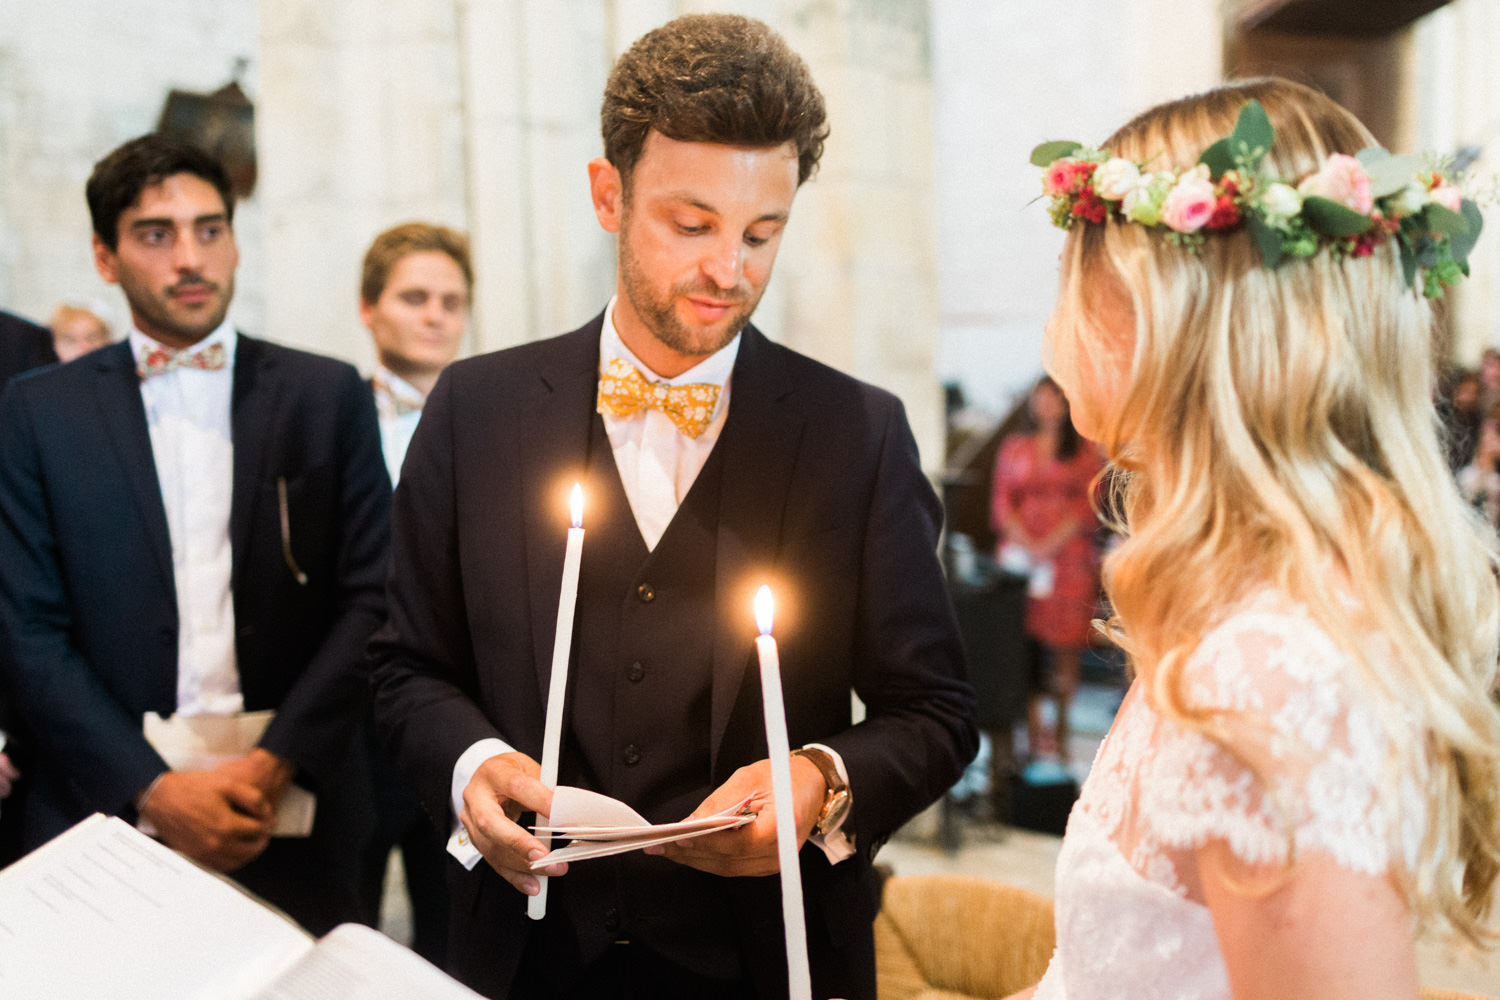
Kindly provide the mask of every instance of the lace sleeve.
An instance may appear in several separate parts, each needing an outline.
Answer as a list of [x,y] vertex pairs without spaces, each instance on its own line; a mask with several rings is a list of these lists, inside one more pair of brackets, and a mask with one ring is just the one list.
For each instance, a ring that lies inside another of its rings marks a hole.
[[1348,869],[1376,875],[1391,866],[1394,844],[1409,861],[1420,838],[1421,800],[1412,781],[1394,790],[1387,769],[1390,744],[1352,658],[1305,613],[1259,602],[1229,618],[1206,637],[1185,667],[1184,690],[1188,704],[1211,712],[1220,734],[1237,752],[1193,729],[1167,721],[1158,732],[1153,774],[1140,776],[1140,820],[1151,827],[1152,840],[1169,849],[1194,849],[1213,837],[1224,840],[1240,860],[1253,864],[1284,862],[1295,843],[1295,851],[1322,850]]

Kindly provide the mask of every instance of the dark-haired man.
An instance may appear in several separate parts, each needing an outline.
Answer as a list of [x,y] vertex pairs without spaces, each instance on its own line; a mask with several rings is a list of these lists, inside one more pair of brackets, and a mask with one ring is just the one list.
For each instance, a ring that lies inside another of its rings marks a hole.
[[[567,523],[566,489],[578,479],[588,495],[559,782],[611,794],[657,823],[724,808],[770,786],[750,597],[764,580],[775,586],[799,835],[817,840],[800,851],[814,995],[874,998],[872,853],[895,828],[939,796],[976,752],[973,699],[935,551],[940,513],[897,400],[771,342],[747,323],[765,288],[799,185],[813,173],[827,133],[822,99],[803,62],[764,24],[736,16],[683,17],[639,39],[612,69],[602,110],[605,156],[588,164],[597,220],[618,237],[618,291],[601,316],[573,334],[453,364],[435,387],[405,464],[395,506],[387,624],[375,637],[377,722],[432,816],[461,824],[484,860],[455,885],[450,969],[483,991],[518,999],[538,997],[773,997],[787,993],[773,811],[764,807],[753,824],[666,847],[552,869],[545,919],[526,920],[526,897],[539,889],[528,863],[543,851],[521,817],[551,810],[551,792],[537,778]],[[851,689],[868,708],[863,722],[851,723]]]
[[[97,163],[87,185],[96,269],[125,292],[133,324],[126,341],[9,385],[0,401],[0,617],[6,648],[1,659],[38,746],[25,817],[27,842],[35,846],[96,810],[137,819],[177,850],[237,879],[318,933],[355,914],[356,854],[370,814],[362,768],[348,768],[351,737],[366,701],[363,644],[380,616],[389,498],[370,391],[350,365],[242,336],[226,319],[238,260],[228,180],[216,160],[174,139],[150,134],[125,144]],[[313,802],[310,835],[296,828],[289,804]],[[203,740],[214,759],[187,756]]]

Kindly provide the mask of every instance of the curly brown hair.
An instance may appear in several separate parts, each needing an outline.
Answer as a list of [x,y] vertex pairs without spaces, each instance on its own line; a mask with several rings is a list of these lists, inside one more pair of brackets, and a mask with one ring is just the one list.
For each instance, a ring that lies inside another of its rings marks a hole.
[[600,116],[606,157],[620,173],[626,187],[651,129],[675,140],[752,147],[775,147],[791,141],[796,147],[799,163],[799,185],[814,174],[828,134],[824,101],[805,63],[778,34],[758,20],[725,13],[682,16],[642,36],[618,59],[607,82]]

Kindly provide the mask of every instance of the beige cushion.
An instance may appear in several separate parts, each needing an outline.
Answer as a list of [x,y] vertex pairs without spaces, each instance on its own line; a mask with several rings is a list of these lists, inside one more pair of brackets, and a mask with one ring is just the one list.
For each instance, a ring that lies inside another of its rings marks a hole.
[[1044,973],[1055,946],[1052,905],[1048,899],[1022,889],[977,878],[949,875],[892,876],[885,884],[882,907],[875,924],[878,990],[879,1000],[997,1000],[1036,983]]

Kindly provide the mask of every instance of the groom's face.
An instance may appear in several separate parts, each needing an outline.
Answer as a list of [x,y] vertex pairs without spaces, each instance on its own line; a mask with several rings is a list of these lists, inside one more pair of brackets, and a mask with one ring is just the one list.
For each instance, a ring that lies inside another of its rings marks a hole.
[[[777,147],[739,147],[673,140],[650,132],[626,189],[608,161],[594,161],[595,208],[604,227],[619,234],[619,276],[615,322],[626,344],[661,376],[677,373],[657,367],[657,360],[681,372],[726,345],[747,324],[767,285],[798,186],[798,158],[791,142]],[[648,340],[644,352],[633,340]]]

